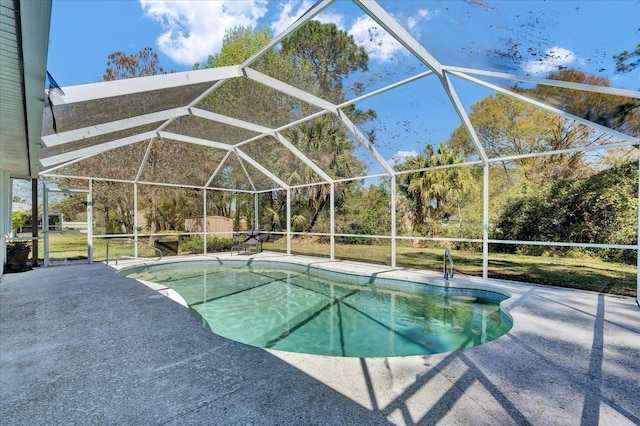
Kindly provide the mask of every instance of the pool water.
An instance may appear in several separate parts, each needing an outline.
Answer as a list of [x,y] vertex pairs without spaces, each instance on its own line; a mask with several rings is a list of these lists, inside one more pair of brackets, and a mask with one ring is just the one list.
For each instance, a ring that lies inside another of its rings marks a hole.
[[214,333],[252,346],[293,352],[346,357],[382,357],[442,353],[475,346],[500,337],[511,328],[511,320],[499,309],[499,302],[506,296],[485,291],[446,289],[408,282],[328,272],[310,267],[277,262],[227,262],[199,261],[140,267],[124,272],[129,277],[163,284],[179,293],[187,303],[192,313]]

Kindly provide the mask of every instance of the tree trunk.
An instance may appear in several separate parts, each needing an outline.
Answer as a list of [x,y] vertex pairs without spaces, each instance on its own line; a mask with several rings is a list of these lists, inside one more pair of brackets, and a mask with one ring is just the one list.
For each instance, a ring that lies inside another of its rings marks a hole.
[[158,198],[156,190],[152,188],[151,192],[150,219],[150,233],[152,234],[149,239],[149,245],[154,246],[157,240],[157,236],[155,235],[158,231],[158,208],[157,206],[158,202]]
[[105,228],[105,234],[111,234],[115,233],[113,231],[111,222],[109,216],[109,210],[106,206],[103,212],[103,217]]
[[414,231],[422,232],[424,223],[424,213],[422,199],[420,194],[413,198],[415,201],[414,218],[412,227]]
[[311,231],[315,225],[316,222],[327,201],[327,197],[323,197],[311,220],[306,232],[311,232]]

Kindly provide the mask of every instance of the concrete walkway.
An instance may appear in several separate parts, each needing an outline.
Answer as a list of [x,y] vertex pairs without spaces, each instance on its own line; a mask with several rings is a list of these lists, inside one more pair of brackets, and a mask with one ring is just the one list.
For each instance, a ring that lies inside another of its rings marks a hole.
[[515,319],[512,331],[495,341],[472,349],[436,355],[369,359],[323,357],[264,350],[233,342],[210,333],[182,306],[139,282],[118,276],[113,269],[102,264],[52,267],[3,276],[0,282],[0,423],[9,425],[102,424],[108,425],[187,424],[373,425],[377,424],[572,425],[640,425],[640,311],[634,299],[549,287],[493,281],[496,287],[513,295],[503,306]]

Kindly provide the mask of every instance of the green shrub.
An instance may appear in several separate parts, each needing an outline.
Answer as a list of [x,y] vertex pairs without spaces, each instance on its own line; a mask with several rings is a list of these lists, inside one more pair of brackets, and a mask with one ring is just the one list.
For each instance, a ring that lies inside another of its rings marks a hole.
[[26,213],[21,211],[16,211],[12,212],[12,228],[16,230],[24,226],[27,221],[30,217],[31,216]]
[[[207,252],[210,253],[216,252],[229,251],[233,245],[241,243],[239,240],[231,238],[207,238]],[[180,252],[190,252],[195,254],[199,254],[203,253],[203,238],[199,237],[192,237],[180,242]]]
[[[610,168],[587,178],[570,181],[558,181],[536,192],[527,192],[514,198],[506,205],[497,221],[491,237],[506,240],[545,241],[633,245],[638,239],[637,217],[637,208],[638,168],[637,163],[629,163]],[[568,255],[573,256],[578,254],[565,247],[547,248],[532,245],[516,246],[501,245],[495,248],[508,253],[518,253],[532,255],[541,255],[548,250],[553,255]],[[632,263],[636,263],[636,253],[631,250],[595,249],[591,252],[605,260]]]

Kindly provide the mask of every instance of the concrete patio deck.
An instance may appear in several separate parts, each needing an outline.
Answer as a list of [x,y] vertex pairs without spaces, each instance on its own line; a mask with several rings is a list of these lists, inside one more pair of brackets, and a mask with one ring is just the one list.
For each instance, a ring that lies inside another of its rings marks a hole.
[[[640,311],[634,299],[559,288],[492,280],[489,284],[513,296],[501,305],[513,317],[514,327],[507,335],[479,347],[438,355],[391,358],[338,358],[270,351],[248,346],[212,334],[190,315],[187,309],[137,281],[117,275],[114,269],[99,263],[35,269],[24,273],[4,275],[0,282],[0,423],[10,425],[115,424],[272,424],[291,425],[364,424],[613,425],[640,424]],[[341,267],[353,267],[347,261]]]

